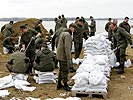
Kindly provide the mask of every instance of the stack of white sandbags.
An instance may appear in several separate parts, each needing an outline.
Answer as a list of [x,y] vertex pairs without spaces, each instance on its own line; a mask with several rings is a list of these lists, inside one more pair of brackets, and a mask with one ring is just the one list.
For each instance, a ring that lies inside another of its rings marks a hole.
[[36,89],[36,87],[29,87],[30,84],[27,80],[28,76],[24,74],[13,73],[9,75],[2,78],[0,78],[0,89],[4,89],[9,87],[13,87],[13,86],[17,89],[19,89],[25,91],[32,91]]
[[36,74],[34,77],[34,81],[35,79],[36,83],[40,84],[49,83],[56,83],[56,74],[55,76],[54,72],[42,72],[35,70],[35,74]]
[[[103,92],[107,93],[107,88],[108,84],[107,83],[109,79],[106,77],[110,77],[111,65],[112,67],[114,63],[115,65],[115,56],[113,54],[111,50],[111,42],[105,38],[107,38],[107,33],[102,33],[100,34],[95,35],[97,36],[90,37],[87,41],[86,39],[86,43],[84,55],[84,60],[77,70],[76,75],[71,78],[74,79],[75,83],[72,89],[72,91],[79,91],[94,92],[94,91],[99,92]],[[114,57],[114,58],[110,58],[113,57]],[[111,60],[113,61],[110,61]]]
[[88,54],[97,55],[110,55],[112,53],[111,48],[111,43],[107,38],[106,40],[107,36],[106,34],[108,33],[102,33],[100,34],[95,35],[97,36],[93,36],[87,39],[85,45],[84,56],[85,58]]

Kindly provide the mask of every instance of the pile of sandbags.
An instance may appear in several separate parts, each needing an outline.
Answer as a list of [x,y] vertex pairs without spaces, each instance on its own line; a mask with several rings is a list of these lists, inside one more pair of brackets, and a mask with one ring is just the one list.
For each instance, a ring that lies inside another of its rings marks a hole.
[[[77,91],[94,92],[102,92],[107,93],[108,81],[109,81],[108,77],[110,77],[111,66],[114,66],[111,64],[115,64],[115,55],[113,55],[113,53],[111,49],[111,42],[105,38],[107,38],[107,33],[100,33],[102,34],[98,34],[95,36],[91,37],[87,40],[86,41],[84,56],[84,60],[77,70],[75,75],[71,78],[73,79],[75,83],[72,89],[72,91]],[[114,58],[111,58],[112,57]],[[110,61],[111,60],[113,61]]]
[[34,81],[35,79],[36,83],[40,84],[49,83],[56,83],[56,74],[55,76],[54,72],[42,72],[35,70],[35,74],[36,74],[34,77]]
[[84,57],[85,57],[89,54],[96,55],[110,55],[112,53],[111,48],[111,43],[107,38],[106,40],[107,36],[106,34],[108,33],[100,33],[102,34],[98,34],[94,36],[87,39],[85,45]]
[[13,87],[13,86],[17,89],[19,89],[25,91],[32,91],[36,89],[36,87],[29,87],[30,84],[27,80],[28,76],[24,74],[21,74],[13,73],[9,75],[2,78],[0,78],[0,89],[4,89],[9,87]]

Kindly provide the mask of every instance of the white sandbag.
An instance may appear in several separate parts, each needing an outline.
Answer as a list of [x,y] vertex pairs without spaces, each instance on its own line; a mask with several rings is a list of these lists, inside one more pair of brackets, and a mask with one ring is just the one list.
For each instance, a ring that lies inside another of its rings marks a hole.
[[103,73],[99,71],[92,71],[91,73],[90,71],[89,79],[89,83],[93,85],[97,85],[100,84],[100,81],[101,83],[104,78],[105,78]]
[[31,92],[35,90],[37,88],[35,87],[31,87],[25,86],[21,86],[21,89],[24,91],[30,91]]
[[84,87],[86,85],[88,85],[89,81],[87,80],[85,80],[81,78],[77,79],[76,78],[74,86],[77,88]]
[[127,68],[131,67],[131,60],[129,58],[126,62],[125,60],[124,66]]
[[23,80],[27,80],[28,79],[28,75],[22,74],[13,73],[11,74],[13,79],[16,80],[14,79]]
[[9,95],[11,93],[7,91],[9,90],[0,90],[0,97],[4,97]]
[[14,83],[12,79],[12,75],[11,74],[2,78],[0,78],[0,89],[2,89],[14,86]]
[[115,66],[117,59],[115,54],[113,52],[109,57],[110,64],[112,68]]
[[75,80],[81,78],[85,80],[88,80],[89,78],[89,73],[87,72],[83,72],[85,73],[77,73],[70,79],[74,79]]
[[75,97],[68,97],[64,100],[81,100],[81,98]]
[[78,87],[78,88],[74,86],[73,86],[71,90],[74,91],[86,91],[88,87],[88,85],[83,86],[85,87]]
[[30,97],[26,97],[25,100],[42,100],[40,98],[36,98]]

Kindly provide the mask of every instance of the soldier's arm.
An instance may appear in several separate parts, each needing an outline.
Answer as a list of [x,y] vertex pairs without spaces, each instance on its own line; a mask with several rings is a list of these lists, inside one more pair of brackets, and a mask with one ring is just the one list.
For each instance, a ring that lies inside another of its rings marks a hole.
[[91,28],[95,27],[95,21],[91,22],[92,23],[88,26]]
[[120,33],[124,35],[123,36],[127,39],[130,44],[132,44],[132,41],[130,33],[128,33],[125,29],[121,28],[120,32],[122,32]]
[[67,59],[67,60],[71,60],[71,47],[72,43],[71,39],[71,35],[67,34],[64,39],[66,39],[64,41],[65,43],[64,47],[65,45],[65,52]]
[[2,26],[1,31],[2,33],[5,28],[5,26],[6,25]]

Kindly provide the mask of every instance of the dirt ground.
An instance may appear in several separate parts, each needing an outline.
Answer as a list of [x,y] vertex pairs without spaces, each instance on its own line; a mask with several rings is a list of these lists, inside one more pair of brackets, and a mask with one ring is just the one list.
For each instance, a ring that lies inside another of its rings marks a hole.
[[[132,86],[133,84],[133,67],[129,67],[131,68],[126,68],[125,71],[127,73],[123,74],[125,77],[126,78],[121,78],[121,75],[119,75],[116,73],[116,69],[112,69],[111,76],[108,88],[108,98],[104,100],[133,100],[133,87],[130,91],[128,88],[128,86]],[[36,98],[41,98],[41,100],[45,100],[46,98],[50,98],[61,97],[60,94],[66,92],[63,90],[56,90],[56,84],[42,84],[40,85],[35,83],[32,76],[29,76],[28,80],[31,84],[31,86],[35,86],[36,88],[36,90],[32,92],[25,92],[18,90],[13,87],[11,88],[6,88],[12,93],[8,96],[3,98],[0,98],[0,100],[8,100],[12,98],[13,97],[18,97],[22,99],[23,100],[25,100],[25,98],[30,96]],[[10,55],[6,55],[2,54],[2,45],[0,41],[0,72],[0,77],[3,77],[10,74],[7,69],[6,70],[5,64],[7,60]],[[128,48],[127,51],[127,58],[130,58],[133,63],[133,50],[132,50]],[[96,97],[91,98],[87,97],[82,97],[81,96],[82,100],[101,100],[104,98]],[[69,79],[70,78],[76,73],[70,73],[69,75]],[[54,70],[58,72],[58,69]],[[68,95],[71,96],[71,93]]]

